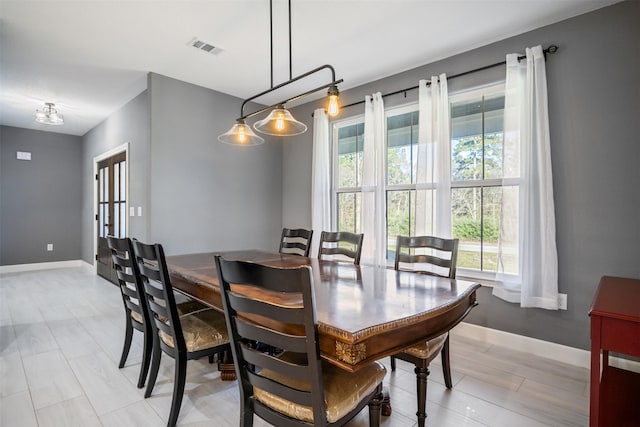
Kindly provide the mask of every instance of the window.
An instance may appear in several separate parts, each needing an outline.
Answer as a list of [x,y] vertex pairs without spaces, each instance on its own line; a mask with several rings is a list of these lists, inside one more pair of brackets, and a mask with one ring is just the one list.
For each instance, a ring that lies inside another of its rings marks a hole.
[[387,238],[387,260],[395,260],[395,242],[398,235],[416,235],[416,211],[417,205],[421,205],[420,201],[425,199],[432,201],[433,189],[416,189],[417,176],[418,112],[415,105],[408,108],[395,109],[387,112],[387,149],[386,174]]
[[[458,255],[458,267],[496,273],[498,264],[498,244],[503,246],[502,268],[505,273],[517,274],[518,270],[517,236],[518,212],[502,212],[502,199],[508,197],[517,200],[519,191],[519,167],[509,167],[510,158],[505,158],[503,143],[504,99],[503,89],[476,91],[451,97],[451,185],[452,235],[460,240]],[[501,214],[503,229],[514,231],[506,234],[513,237],[500,240]]]
[[[468,275],[482,275],[482,272],[495,273],[500,261],[504,272],[518,274],[518,212],[502,212],[502,202],[507,196],[517,201],[520,183],[519,166],[509,166],[510,155],[505,153],[503,142],[504,90],[501,85],[457,95],[450,96],[451,130],[451,199],[452,235],[459,239],[458,269],[469,269]],[[418,136],[419,116],[417,104],[386,110],[386,168],[385,173],[387,260],[392,261],[395,256],[395,242],[397,235],[433,234],[434,217],[424,212],[432,212],[436,199],[436,189],[432,179],[418,177],[418,173],[432,173],[423,171],[418,164]],[[362,171],[364,128],[363,117],[337,123],[333,125],[333,168],[334,219],[339,231],[360,232],[362,193]],[[502,245],[502,259],[498,260],[498,245]],[[503,229],[503,239],[499,240],[501,225]],[[416,217],[421,218],[420,224],[416,224]]]
[[358,120],[351,120],[347,122],[341,122],[339,126],[334,126],[333,140],[334,144],[333,152],[335,152],[333,174],[333,187],[334,199],[332,204],[335,208],[334,213],[338,231],[348,231],[354,233],[360,233],[360,216],[362,200],[361,188],[362,184],[363,143],[364,139],[364,123],[362,117]]

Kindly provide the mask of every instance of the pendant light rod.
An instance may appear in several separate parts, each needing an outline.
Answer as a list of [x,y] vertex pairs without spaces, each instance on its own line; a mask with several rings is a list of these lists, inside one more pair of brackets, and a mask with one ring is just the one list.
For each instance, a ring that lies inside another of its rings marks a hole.
[[270,0],[270,54],[271,74],[270,87],[273,88],[274,84],[274,78],[273,55],[273,0]]
[[[291,79],[244,100],[241,106],[241,113],[238,120],[242,120],[260,113],[279,105],[283,105],[294,100],[296,100],[325,88],[342,83],[343,79],[336,80],[335,70],[330,64],[325,64]],[[244,110],[246,104],[251,101],[281,88],[325,69],[329,69],[331,71],[332,81],[315,89],[309,91],[273,105],[245,115]]]
[[289,33],[289,73],[290,81],[293,77],[292,70],[292,39],[291,8],[291,0],[289,0],[288,3],[288,9],[289,29],[288,27]]

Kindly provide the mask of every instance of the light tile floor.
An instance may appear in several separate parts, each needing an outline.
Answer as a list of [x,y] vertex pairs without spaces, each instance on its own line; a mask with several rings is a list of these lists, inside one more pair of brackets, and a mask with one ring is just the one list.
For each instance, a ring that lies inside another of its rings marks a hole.
[[[165,355],[153,395],[145,400],[142,390],[136,388],[141,352],[141,335],[136,332],[126,367],[117,369],[123,340],[124,313],[118,288],[93,274],[87,268],[66,268],[51,270],[0,274],[0,427],[58,426],[65,427],[75,426],[136,427],[166,425],[172,393],[173,362]],[[428,385],[427,426],[532,426],[586,426],[588,422],[588,370],[460,337],[451,337],[451,356],[454,386],[452,391],[445,389],[439,362],[434,360]],[[221,381],[215,366],[202,361],[189,361],[187,384],[178,422],[180,426],[237,426],[239,402],[237,383]],[[385,427],[415,427],[415,377],[411,365],[398,360],[398,370],[393,374],[389,367],[385,383],[392,398],[393,414],[382,419]],[[366,409],[349,423],[350,427],[368,426],[368,417]],[[255,426],[269,425],[256,418]]]

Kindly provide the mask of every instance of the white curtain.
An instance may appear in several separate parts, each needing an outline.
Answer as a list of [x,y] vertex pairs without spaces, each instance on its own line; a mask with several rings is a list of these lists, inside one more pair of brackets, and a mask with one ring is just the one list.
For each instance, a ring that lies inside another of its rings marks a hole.
[[504,185],[513,182],[514,177],[520,176],[520,186],[519,195],[503,186],[503,218],[521,216],[517,225],[502,221],[499,251],[499,270],[511,242],[519,246],[519,276],[505,274],[499,271],[496,279],[505,285],[494,289],[494,295],[512,302],[520,303],[522,307],[534,307],[558,310],[558,273],[549,130],[545,60],[541,46],[526,49],[526,61],[519,62],[517,53],[507,55],[504,138]]
[[365,98],[365,111],[363,159],[361,222],[362,226],[361,231],[364,235],[361,264],[381,266],[386,265],[386,208],[384,186],[385,172],[385,142],[386,124],[384,106],[381,93],[379,92]]
[[314,232],[312,243],[312,248],[318,248],[321,232],[331,230],[331,211],[330,207],[331,197],[331,190],[330,141],[329,122],[327,114],[323,108],[319,108],[314,111],[314,124],[312,164],[312,228]]
[[451,238],[450,147],[450,114],[446,73],[439,76],[432,76],[430,87],[427,86],[428,80],[419,80],[419,135],[416,155],[417,164],[415,218],[416,224],[414,235],[433,235],[444,238]]

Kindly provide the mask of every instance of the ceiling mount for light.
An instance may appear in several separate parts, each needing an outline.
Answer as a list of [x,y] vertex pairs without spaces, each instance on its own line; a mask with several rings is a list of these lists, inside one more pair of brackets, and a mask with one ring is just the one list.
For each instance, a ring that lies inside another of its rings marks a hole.
[[[278,136],[289,136],[298,135],[306,131],[307,127],[304,123],[297,121],[284,106],[288,103],[324,89],[328,89],[327,95],[329,102],[327,109],[329,115],[333,117],[339,113],[338,97],[340,92],[336,86],[344,80],[336,80],[334,68],[330,65],[323,65],[293,78],[292,74],[291,57],[291,0],[288,1],[289,27],[289,80],[276,86],[273,85],[273,21],[272,17],[273,9],[272,0],[270,0],[271,62],[271,88],[244,100],[241,106],[240,116],[232,128],[227,132],[217,137],[220,142],[239,145],[258,145],[265,141],[251,132],[253,136],[248,136],[247,130],[252,130],[244,123],[247,118],[272,110],[266,118],[255,123],[254,127],[258,132]],[[325,69],[331,71],[331,81],[323,85],[277,103],[245,115],[244,108],[247,103],[297,81],[317,73]],[[247,144],[247,137],[253,143]]]
[[60,125],[64,124],[64,119],[62,114],[58,113],[54,103],[45,102],[43,110],[36,110],[36,115],[35,113],[36,121],[39,123],[51,125]]

